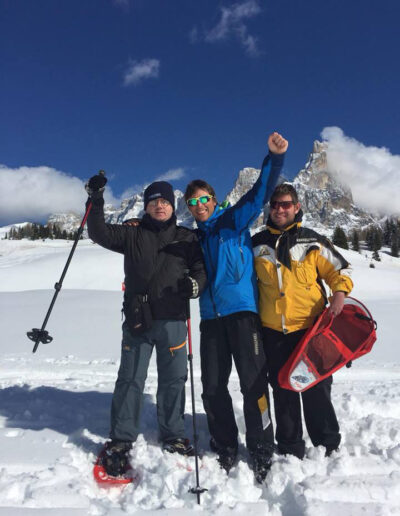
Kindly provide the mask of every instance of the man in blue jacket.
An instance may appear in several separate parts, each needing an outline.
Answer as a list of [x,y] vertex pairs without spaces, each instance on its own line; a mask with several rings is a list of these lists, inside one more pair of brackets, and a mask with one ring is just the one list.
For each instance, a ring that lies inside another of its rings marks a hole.
[[201,322],[200,327],[201,336],[200,349],[203,391],[202,396],[211,436],[210,448],[217,453],[220,464],[228,473],[235,461],[238,447],[238,432],[228,385],[233,359],[238,373],[243,400],[246,429],[246,442],[256,480],[262,483],[270,467],[274,444],[268,397],[266,361],[263,349],[258,312],[258,292],[253,260],[250,226],[259,215],[263,206],[269,199],[279,177],[288,143],[280,134],[273,132],[268,139],[269,152],[264,160],[260,175],[253,187],[234,206],[218,205],[214,189],[203,180],[193,180],[186,188],[185,197],[189,210],[196,220],[198,228],[198,236],[203,250],[208,280],[208,285],[200,297]]

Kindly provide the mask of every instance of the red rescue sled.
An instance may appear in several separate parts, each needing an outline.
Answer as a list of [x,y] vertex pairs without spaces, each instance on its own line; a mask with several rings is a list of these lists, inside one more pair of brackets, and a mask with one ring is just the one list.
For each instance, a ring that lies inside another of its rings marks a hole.
[[278,380],[281,387],[298,392],[302,392],[310,388],[342,367],[352,361],[371,351],[376,338],[376,323],[368,309],[358,300],[348,297],[341,313],[335,317],[330,314],[328,307],[324,310],[313,326],[309,328],[279,373]]
[[93,472],[94,478],[97,483],[103,487],[111,486],[122,486],[133,483],[138,483],[139,479],[138,475],[135,472],[130,465],[128,465],[123,475],[117,477],[109,476],[106,471],[103,465],[103,461],[105,454],[105,447],[104,447],[97,458],[93,468]]

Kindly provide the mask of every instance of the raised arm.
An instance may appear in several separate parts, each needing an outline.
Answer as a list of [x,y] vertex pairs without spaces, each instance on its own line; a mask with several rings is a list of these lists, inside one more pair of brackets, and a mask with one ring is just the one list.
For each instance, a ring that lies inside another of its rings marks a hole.
[[285,153],[288,147],[288,141],[275,131],[268,137],[268,144],[269,152],[263,162],[260,174],[257,180],[253,186],[231,209],[233,213],[236,229],[247,229],[258,216],[263,206],[269,199],[275,187],[283,165]]
[[128,228],[125,226],[113,224],[106,224],[104,217],[104,203],[103,194],[107,180],[103,175],[99,174],[90,179],[86,185],[86,190],[89,196],[87,203],[92,202],[92,207],[88,217],[87,224],[89,237],[96,243],[107,249],[117,252],[123,253],[126,233]]

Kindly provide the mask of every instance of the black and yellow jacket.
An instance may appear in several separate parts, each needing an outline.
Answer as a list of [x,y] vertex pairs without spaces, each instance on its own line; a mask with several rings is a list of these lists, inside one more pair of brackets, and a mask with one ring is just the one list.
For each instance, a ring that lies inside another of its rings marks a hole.
[[259,291],[259,309],[262,325],[286,333],[310,327],[326,305],[327,299],[322,279],[333,292],[342,291],[348,294],[352,291],[351,266],[336,250],[333,245],[327,238],[308,228],[301,227],[301,210],[296,216],[294,223],[283,231],[278,230],[268,218],[267,229],[253,236],[252,240]]

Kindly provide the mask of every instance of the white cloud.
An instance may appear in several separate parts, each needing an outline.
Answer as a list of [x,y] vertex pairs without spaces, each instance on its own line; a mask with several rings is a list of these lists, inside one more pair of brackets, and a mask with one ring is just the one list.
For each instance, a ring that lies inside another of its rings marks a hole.
[[159,76],[160,62],[158,59],[143,59],[142,61],[130,60],[130,61],[124,75],[124,85],[127,86],[131,85],[135,85],[146,79],[151,78],[156,78]]
[[[45,222],[50,214],[69,212],[84,213],[87,194],[84,188],[85,181],[47,166],[10,168],[0,164],[0,225],[11,224],[21,222]],[[119,208],[122,200],[130,197],[137,193],[142,193],[145,187],[153,181],[172,181],[181,179],[185,174],[185,170],[182,166],[167,171],[154,179],[144,184],[136,184],[124,191],[118,199],[114,195],[108,181],[104,194],[105,201]]]
[[[3,224],[27,221],[38,222],[46,220],[49,214],[72,211],[83,214],[87,194],[84,189],[84,181],[47,166],[31,167],[24,166],[13,169],[0,164],[0,219]],[[113,197],[111,189],[107,186],[105,195],[106,202],[118,205],[119,201]]]
[[339,127],[325,127],[321,134],[322,138],[328,142],[327,158],[329,171],[337,173],[344,183],[348,184],[352,190],[354,201],[365,209],[378,211],[389,215],[400,214],[400,175],[400,156],[391,154],[387,148],[381,147],[367,146],[353,138],[346,136]]
[[210,30],[205,32],[204,40],[211,43],[226,40],[233,37],[239,40],[248,55],[255,56],[259,54],[259,51],[257,38],[249,34],[247,26],[244,21],[258,15],[262,11],[257,0],[247,0],[241,3],[236,3],[229,7],[221,7],[221,17],[218,23]]
[[175,169],[171,169],[157,177],[155,181],[171,181],[180,179],[185,176],[185,172],[184,168],[177,168]]
[[128,10],[130,6],[130,0],[112,0],[113,4],[117,6],[118,7],[120,7],[125,10]]
[[189,33],[189,41],[193,44],[197,43],[199,40],[199,32],[197,27],[193,27],[191,31]]
[[185,176],[185,169],[182,167],[178,167],[180,168],[171,169],[164,173],[145,183],[141,184],[136,184],[130,187],[123,192],[121,196],[121,200],[131,197],[136,194],[141,194],[148,185],[155,181],[171,181],[178,180]]

